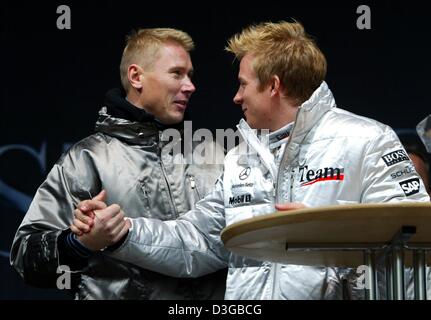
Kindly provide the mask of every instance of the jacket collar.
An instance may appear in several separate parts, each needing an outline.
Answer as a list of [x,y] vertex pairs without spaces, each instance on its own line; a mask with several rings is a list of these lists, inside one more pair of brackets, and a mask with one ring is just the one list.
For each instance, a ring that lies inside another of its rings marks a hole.
[[315,90],[309,99],[302,104],[299,108],[296,118],[294,126],[291,133],[291,142],[295,143],[300,144],[308,133],[316,124],[322,117],[323,115],[336,106],[335,100],[331,91],[324,80],[321,85]]
[[[302,140],[305,136],[316,124],[322,117],[327,112],[336,106],[335,100],[331,91],[324,80],[321,85],[314,91],[310,98],[299,107],[295,122],[293,123],[293,127],[290,133],[290,140],[297,142]],[[257,130],[251,128],[242,118],[237,126],[245,141],[249,140],[251,135],[257,135]]]
[[[101,132],[132,144],[147,144],[159,139],[165,129],[172,128],[179,130],[182,135],[183,122],[170,126],[164,125],[155,120],[154,116],[128,102],[124,97],[126,93],[119,89],[113,89],[108,91],[105,97],[105,106],[101,108],[95,127],[95,132]],[[152,141],[148,141],[149,137],[153,137]]]
[[128,120],[132,122],[151,122],[155,121],[154,116],[148,113],[143,109],[137,107],[129,102],[126,98],[126,93],[123,89],[115,88],[110,90],[106,93],[105,98],[104,104],[106,108],[107,113],[113,117]]

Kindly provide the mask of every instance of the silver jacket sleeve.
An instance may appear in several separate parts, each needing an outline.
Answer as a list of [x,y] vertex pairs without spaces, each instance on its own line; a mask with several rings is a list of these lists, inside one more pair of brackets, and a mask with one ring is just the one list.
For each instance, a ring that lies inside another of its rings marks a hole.
[[383,203],[392,202],[415,201],[429,201],[429,197],[422,187],[420,192],[410,194],[405,189],[403,192],[403,181],[397,175],[397,173],[403,173],[413,171],[406,177],[410,177],[412,181],[417,180],[423,186],[421,179],[415,171],[411,162],[400,162],[393,164],[387,165],[383,159],[390,159],[392,153],[387,155],[388,150],[398,149],[402,154],[406,154],[394,131],[387,129],[384,133],[370,142],[364,158],[362,167],[363,175],[361,179],[362,183],[362,188],[361,203]]
[[40,287],[56,287],[56,280],[58,276],[57,269],[61,264],[66,264],[76,270],[82,269],[85,265],[84,261],[75,260],[66,254],[60,257],[60,252],[67,253],[61,248],[63,241],[59,240],[65,233],[72,222],[74,206],[79,202],[78,197],[89,197],[88,192],[86,196],[80,190],[92,191],[92,186],[81,186],[79,181],[96,181],[96,179],[79,179],[91,173],[82,167],[73,173],[67,171],[63,165],[65,161],[71,169],[78,163],[73,160],[73,155],[69,154],[58,162],[52,169],[47,178],[38,190],[16,234],[11,251],[11,263],[28,284]]
[[228,263],[229,253],[224,247],[219,234],[225,226],[222,178],[219,178],[212,192],[196,204],[196,208],[174,221],[163,221],[145,218],[138,218],[132,219],[132,229],[123,245],[110,255],[118,259],[132,263],[141,267],[171,276],[180,277],[198,277],[226,267]]

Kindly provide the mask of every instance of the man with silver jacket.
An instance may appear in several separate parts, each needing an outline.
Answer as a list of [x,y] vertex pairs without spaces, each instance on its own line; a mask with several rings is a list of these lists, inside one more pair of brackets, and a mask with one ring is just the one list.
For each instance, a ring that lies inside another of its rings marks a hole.
[[[411,163],[392,128],[375,121],[337,108],[334,98],[324,79],[326,74],[326,61],[324,56],[299,23],[278,22],[261,24],[249,27],[230,39],[227,47],[240,61],[239,80],[240,86],[233,101],[242,107],[246,120],[241,120],[237,128],[245,141],[230,151],[225,158],[223,175],[219,178],[212,192],[196,204],[196,208],[174,221],[163,222],[159,220],[142,218],[130,218],[131,228],[124,242],[115,250],[107,255],[172,276],[195,277],[229,266],[225,299],[342,299],[342,278],[352,279],[351,269],[321,268],[256,261],[227,252],[220,238],[221,231],[228,225],[249,218],[274,212],[276,208],[284,210],[308,206],[313,207],[338,204],[373,203],[407,201],[429,201],[421,179],[415,172],[393,178],[391,173],[402,169]],[[87,221],[87,210],[99,209],[100,203],[89,200],[79,204],[75,214],[80,222],[75,224],[76,233],[81,229],[80,223]],[[260,134],[255,129],[269,129],[269,135]],[[353,292],[353,298],[361,298],[362,292]],[[416,181],[409,188],[408,181]],[[86,235],[91,237],[93,230]],[[93,229],[98,223],[95,219]]]
[[[163,220],[174,220],[195,207],[195,203],[213,186],[222,169],[221,165],[204,164],[200,165],[174,161],[171,144],[181,143],[180,139],[168,142],[168,137],[164,137],[166,128],[182,128],[184,114],[189,100],[195,88],[191,80],[193,68],[189,52],[195,47],[191,37],[183,31],[165,28],[140,29],[127,39],[120,66],[121,79],[124,90],[112,90],[107,93],[105,105],[101,110],[96,125],[96,133],[75,144],[54,166],[46,179],[37,191],[29,209],[16,234],[11,251],[11,263],[28,284],[40,287],[71,289],[77,299],[220,299],[224,297],[226,270],[197,279],[178,279],[114,259],[100,252],[93,252],[95,244],[74,235],[69,228],[73,220],[73,211],[81,200],[94,197],[94,201],[103,201],[109,204],[98,216],[99,222],[110,221],[102,226],[107,235],[103,238],[107,251],[115,249],[114,243],[120,244],[125,239],[129,226],[117,204],[132,218],[144,217]],[[213,143],[207,142],[206,150],[216,150]],[[65,280],[65,275],[71,276],[71,283]]]

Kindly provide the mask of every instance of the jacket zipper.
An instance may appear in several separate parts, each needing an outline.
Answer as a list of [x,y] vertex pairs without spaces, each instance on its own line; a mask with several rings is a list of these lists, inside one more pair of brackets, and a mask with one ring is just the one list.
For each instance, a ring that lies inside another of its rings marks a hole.
[[[285,146],[283,154],[280,162],[279,167],[277,174],[277,179],[276,183],[277,189],[280,184],[281,179],[282,180],[280,167],[281,168],[285,161],[285,156],[288,152],[288,148],[291,142],[291,138],[293,137],[294,132],[297,122],[298,116],[301,111],[301,109],[299,109],[295,117],[295,124],[294,124],[290,133],[290,137],[288,141]],[[290,180],[289,200],[291,203],[292,199],[293,178],[294,176],[291,170],[291,176],[290,174],[291,182]],[[281,200],[279,196],[279,192],[276,192],[276,200],[275,198],[276,203]]]
[[191,189],[195,190],[196,193],[198,197],[198,199],[201,199],[201,197],[198,189],[196,183],[195,177],[191,175],[188,176],[188,177],[190,181],[190,183]]
[[175,205],[173,197],[172,192],[169,181],[167,177],[166,171],[164,167],[162,159],[161,154],[162,147],[160,142],[162,133],[160,132],[159,133],[158,155],[161,169],[167,186],[170,199],[174,212],[175,217],[177,218],[179,217],[177,209]]
[[[272,266],[274,274],[273,278],[272,291],[272,299],[279,299],[279,288],[277,285],[280,269],[281,267],[279,263],[273,263]],[[291,138],[286,144],[284,150],[279,166],[277,174],[277,179],[274,184],[277,191],[279,186],[282,179],[282,173],[280,169],[284,163],[285,156],[288,151],[288,147],[291,141]],[[289,165],[290,174],[289,189],[289,202],[292,202],[292,194],[294,175]],[[293,137],[294,130],[296,126],[298,115],[301,110],[298,110],[295,119],[295,123],[290,133],[290,137]],[[280,192],[276,192],[275,203],[280,202]]]

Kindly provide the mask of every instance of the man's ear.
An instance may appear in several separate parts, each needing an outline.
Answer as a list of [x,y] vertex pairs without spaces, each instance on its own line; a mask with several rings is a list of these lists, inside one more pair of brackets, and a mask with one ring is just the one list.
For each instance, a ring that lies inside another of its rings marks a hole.
[[142,84],[141,79],[143,76],[143,68],[136,64],[131,64],[128,68],[128,69],[127,73],[129,82],[133,88],[138,89],[138,90],[142,89]]
[[279,94],[280,94],[281,86],[280,80],[278,76],[277,75],[273,75],[271,78],[270,83],[270,89],[271,89],[270,93],[271,97],[273,97]]

